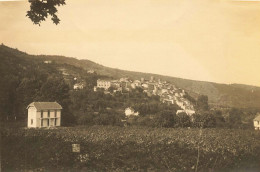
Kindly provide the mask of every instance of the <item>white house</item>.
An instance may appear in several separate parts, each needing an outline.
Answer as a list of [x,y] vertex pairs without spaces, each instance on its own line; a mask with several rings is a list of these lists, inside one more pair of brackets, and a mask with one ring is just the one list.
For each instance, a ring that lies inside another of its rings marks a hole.
[[129,107],[125,109],[125,114],[127,117],[132,116],[138,116],[139,114],[139,112],[135,112],[133,108]]
[[256,117],[255,117],[253,121],[254,123],[255,130],[260,130],[260,114],[258,113]]
[[96,71],[93,70],[89,70],[86,72],[92,74]]
[[186,111],[184,110],[177,110],[176,115],[180,114],[181,113],[186,113]]
[[43,62],[46,64],[51,64],[52,62],[53,61],[47,60]]
[[186,109],[185,112],[190,116],[196,113],[195,112],[195,111],[191,109]]
[[190,116],[196,113],[194,112],[196,111],[189,109],[185,109],[187,110],[177,110],[176,115],[178,115],[180,113],[185,113]]
[[82,83],[76,83],[75,85],[74,83],[73,89],[77,90],[82,89],[84,88],[84,84]]
[[141,85],[141,81],[137,80],[136,79],[133,83],[138,87],[142,86]]
[[163,103],[167,103],[174,104],[174,100],[172,99],[163,99]]
[[143,85],[142,83],[142,87],[147,88],[149,87],[148,84],[144,83]]
[[28,112],[28,125],[26,125],[30,128],[34,128],[39,127],[39,128],[46,127],[53,127],[60,126],[61,122],[61,109],[62,109],[61,105],[56,102],[33,102],[27,106]]
[[137,86],[133,83],[131,83],[131,88],[135,89],[136,87]]
[[109,90],[108,89],[111,85],[111,81],[107,80],[103,80],[99,79],[97,81],[97,88],[104,88],[105,90]]

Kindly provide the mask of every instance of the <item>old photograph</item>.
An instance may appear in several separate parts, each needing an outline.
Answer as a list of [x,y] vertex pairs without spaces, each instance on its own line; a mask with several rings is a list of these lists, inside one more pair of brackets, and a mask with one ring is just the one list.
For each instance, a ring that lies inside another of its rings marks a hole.
[[0,0],[0,172],[122,172],[127,171],[158,172],[260,172],[260,0]]

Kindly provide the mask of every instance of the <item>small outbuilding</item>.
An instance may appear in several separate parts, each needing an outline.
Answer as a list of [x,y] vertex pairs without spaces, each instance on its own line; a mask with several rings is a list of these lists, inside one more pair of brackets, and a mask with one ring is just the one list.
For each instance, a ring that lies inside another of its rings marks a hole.
[[75,85],[74,83],[73,89],[75,90],[79,90],[84,88],[84,84],[82,83],[76,83]]
[[132,116],[138,116],[139,114],[139,112],[135,112],[135,110],[133,108],[129,107],[125,109],[125,114],[127,117]]
[[255,130],[260,130],[260,113],[258,113],[254,119],[253,121]]
[[62,109],[61,105],[56,102],[33,102],[27,106],[28,112],[28,122],[27,126],[30,128],[36,128],[49,127],[53,127],[60,126],[61,124],[61,109]]

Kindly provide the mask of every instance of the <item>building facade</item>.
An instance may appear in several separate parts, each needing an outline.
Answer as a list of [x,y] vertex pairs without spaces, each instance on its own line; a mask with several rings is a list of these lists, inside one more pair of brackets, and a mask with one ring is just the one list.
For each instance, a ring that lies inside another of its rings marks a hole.
[[255,130],[260,130],[260,114],[258,113],[256,117],[255,117],[253,121]]
[[135,112],[133,108],[129,107],[125,109],[125,116],[129,117],[130,116],[138,116],[139,114],[139,112]]
[[73,89],[76,90],[83,89],[84,88],[84,84],[82,83],[76,83],[75,85],[74,83]]
[[27,124],[28,128],[33,128],[52,127],[56,127],[61,125],[61,109],[62,109],[61,105],[56,102],[33,102],[27,106],[28,112],[28,120]]
[[108,89],[111,85],[111,81],[106,80],[102,80],[98,79],[97,82],[97,88],[104,88],[105,90],[109,90]]

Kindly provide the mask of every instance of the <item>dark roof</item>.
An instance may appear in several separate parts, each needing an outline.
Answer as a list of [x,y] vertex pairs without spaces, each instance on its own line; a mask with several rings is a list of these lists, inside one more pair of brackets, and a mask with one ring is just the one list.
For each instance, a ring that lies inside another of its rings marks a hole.
[[260,114],[256,114],[258,115],[253,119],[256,121],[260,121]]
[[30,107],[34,106],[37,110],[46,110],[50,109],[48,110],[62,109],[61,105],[56,102],[33,102],[27,106],[27,109]]

